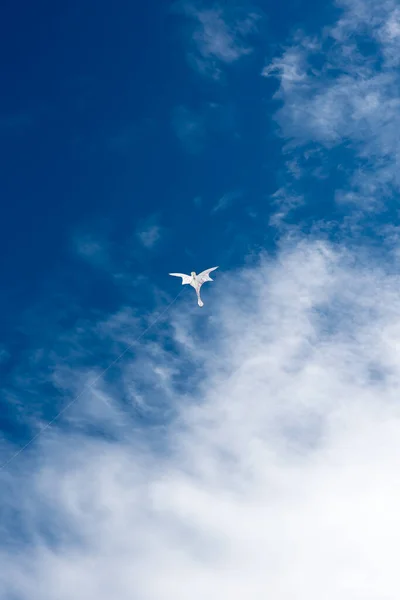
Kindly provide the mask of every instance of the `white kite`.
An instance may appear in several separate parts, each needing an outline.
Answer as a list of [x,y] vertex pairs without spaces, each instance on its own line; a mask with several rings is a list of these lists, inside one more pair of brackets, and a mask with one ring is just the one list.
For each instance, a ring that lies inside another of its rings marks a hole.
[[208,281],[214,281],[209,275],[209,273],[217,269],[219,267],[214,267],[203,271],[197,276],[195,272],[191,272],[191,275],[189,275],[178,273],[169,273],[169,275],[183,278],[182,279],[182,285],[191,285],[195,289],[199,306],[202,307],[204,304],[201,299],[200,294],[200,289],[203,284]]

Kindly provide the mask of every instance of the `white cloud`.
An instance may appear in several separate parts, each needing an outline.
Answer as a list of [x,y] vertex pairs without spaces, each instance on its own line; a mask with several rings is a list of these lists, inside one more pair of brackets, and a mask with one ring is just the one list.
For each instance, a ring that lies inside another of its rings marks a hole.
[[237,191],[234,191],[223,194],[221,197],[216,203],[212,209],[212,213],[214,213],[225,210],[232,205],[233,202],[241,197],[241,192]]
[[157,242],[159,241],[161,233],[161,228],[157,225],[153,224],[141,230],[137,234],[141,242],[145,247],[149,249],[154,247]]
[[75,240],[77,252],[83,256],[91,260],[95,257],[102,255],[103,249],[102,244],[91,236],[88,235]]
[[163,229],[159,222],[159,215],[153,214],[143,219],[137,224],[136,231],[136,237],[140,245],[146,249],[151,250],[155,248],[160,242],[162,237]]
[[176,135],[186,149],[190,152],[195,154],[203,149],[205,134],[205,130],[204,117],[201,115],[183,106],[179,106],[174,111],[172,117],[172,125]]
[[[400,126],[400,102],[398,98],[400,38],[398,34],[399,10],[396,2],[389,0],[377,3],[370,0],[343,1],[337,3],[342,11],[336,23],[321,30],[321,34],[313,39],[298,33],[289,47],[265,68],[264,76],[278,75],[279,87],[275,97],[282,102],[277,115],[283,137],[288,141],[285,150],[292,161],[294,153],[302,157],[304,149],[312,145],[320,148],[320,167],[329,163],[326,154],[336,147],[355,154],[342,190],[338,191],[338,199],[356,202],[361,209],[381,209],[387,197],[400,188],[399,164],[400,144],[397,132]],[[313,171],[305,163],[303,173],[308,177]]]
[[[389,269],[375,267],[371,258],[364,261],[328,245],[308,242],[283,247],[275,259],[263,258],[258,268],[221,276],[204,290],[205,308],[200,314],[185,297],[169,314],[169,328],[154,329],[151,335],[120,368],[121,377],[104,391],[107,409],[99,406],[101,418],[108,419],[108,432],[114,428],[113,443],[79,429],[48,432],[37,444],[1,473],[2,525],[0,564],[0,597],[36,600],[99,600],[112,598],[147,600],[218,597],[288,600],[397,600],[400,592],[396,547],[400,531],[399,506],[400,405],[397,398],[400,379],[400,278]],[[134,428],[127,400],[133,384],[154,409],[164,396],[178,418],[159,427]],[[89,414],[77,402],[72,412],[77,424]],[[125,427],[112,412],[111,407],[125,410]],[[16,546],[17,534],[15,516],[25,539]],[[89,416],[93,414],[95,396],[91,398]],[[76,378],[83,373],[77,364]],[[162,343],[167,335],[168,349]]]
[[188,54],[189,62],[202,74],[216,79],[220,78],[223,65],[231,64],[252,53],[253,49],[250,39],[257,30],[260,15],[253,10],[233,4],[227,5],[216,4],[209,8],[196,6],[195,4],[185,2],[180,4],[180,9],[194,24],[191,30],[190,50]]
[[102,233],[98,234],[77,232],[72,239],[72,247],[75,253],[96,268],[106,269],[110,269],[110,245],[107,234]]

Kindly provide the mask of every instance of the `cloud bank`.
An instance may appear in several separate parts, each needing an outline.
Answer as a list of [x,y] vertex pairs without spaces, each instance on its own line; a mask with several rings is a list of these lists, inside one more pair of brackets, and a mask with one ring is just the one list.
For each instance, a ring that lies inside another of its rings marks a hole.
[[[399,505],[400,408],[397,395],[400,378],[400,277],[333,246],[309,241],[283,247],[277,259],[262,258],[258,267],[219,277],[207,290],[205,313],[192,312],[189,296],[170,314],[169,331],[158,331],[158,340],[145,340],[122,366],[119,377],[80,399],[63,427],[43,436],[33,452],[23,454],[0,475],[3,500],[0,590],[1,598],[102,600],[111,597],[141,599],[222,597],[294,599],[398,599],[396,540],[400,534]],[[142,391],[144,411],[164,413],[159,423],[139,429],[130,415]],[[89,424],[104,430],[101,436],[87,429]],[[15,542],[15,523],[25,543]],[[173,411],[173,419],[164,419],[167,404]],[[106,331],[120,339],[111,325]],[[74,378],[83,377],[77,366]],[[62,388],[67,395],[67,379]]]
[[320,34],[311,36],[298,32],[284,51],[267,65],[263,73],[267,77],[277,77],[279,84],[275,97],[280,103],[276,118],[286,143],[288,178],[279,194],[285,214],[285,198],[287,211],[297,206],[296,191],[299,180],[311,177],[327,177],[336,172],[336,201],[364,211],[385,211],[393,193],[398,193],[400,181],[398,168],[400,149],[398,131],[400,124],[400,103],[398,97],[399,82],[400,14],[397,2],[387,0],[378,4],[370,0],[339,0],[336,4],[340,11],[338,20],[321,30]]
[[176,9],[190,20],[191,25],[188,29],[190,36],[188,55],[189,64],[203,75],[217,80],[221,78],[224,65],[229,65],[252,53],[254,48],[252,38],[257,31],[260,18],[260,13],[248,6],[235,3],[217,3],[209,6],[188,2],[183,2],[175,5]]

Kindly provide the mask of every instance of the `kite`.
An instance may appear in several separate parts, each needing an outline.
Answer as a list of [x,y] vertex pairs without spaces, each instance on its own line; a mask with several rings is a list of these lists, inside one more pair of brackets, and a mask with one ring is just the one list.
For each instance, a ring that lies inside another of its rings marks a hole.
[[219,267],[214,267],[209,269],[205,270],[197,275],[195,272],[191,272],[191,275],[188,275],[180,273],[169,273],[169,275],[182,278],[182,285],[191,285],[195,289],[199,307],[205,306],[200,296],[200,289],[203,284],[208,281],[214,281],[209,275],[209,273],[217,269]]

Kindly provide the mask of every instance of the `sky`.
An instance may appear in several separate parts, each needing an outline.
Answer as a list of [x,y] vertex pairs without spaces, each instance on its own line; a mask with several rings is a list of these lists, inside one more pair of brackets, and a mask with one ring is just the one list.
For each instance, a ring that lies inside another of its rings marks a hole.
[[[400,286],[399,179],[400,143],[400,6],[393,0],[190,2],[35,2],[3,1],[0,10],[0,199],[0,284],[0,597],[4,600],[177,600],[213,598],[295,600],[397,600],[400,481]],[[194,291],[167,273],[199,271],[218,265],[213,281],[202,288],[204,307],[198,308]]]

